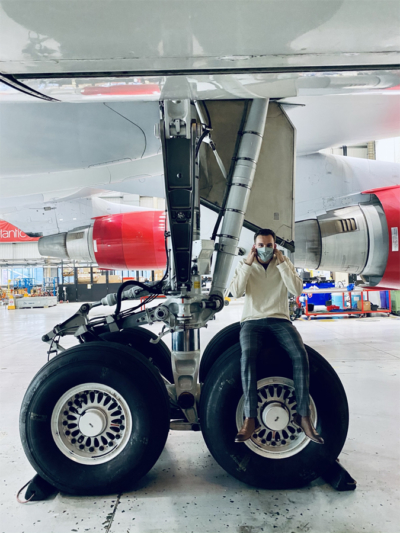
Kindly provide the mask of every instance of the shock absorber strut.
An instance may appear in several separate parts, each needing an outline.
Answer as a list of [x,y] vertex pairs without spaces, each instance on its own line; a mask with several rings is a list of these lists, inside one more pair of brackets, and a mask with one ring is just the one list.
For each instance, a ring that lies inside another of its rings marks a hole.
[[192,114],[194,108],[189,100],[169,100],[163,102],[160,132],[163,149],[165,183],[173,257],[175,280],[171,281],[175,293],[173,298],[178,309],[172,330],[172,364],[177,402],[185,414],[189,423],[198,422],[196,402],[198,398],[198,374],[200,355],[199,328],[194,327],[190,306],[191,296],[198,291],[198,275],[194,284],[192,278],[192,242],[199,239],[200,227],[199,197],[196,160],[196,142],[198,132],[196,120]]
[[199,397],[198,375],[200,358],[199,327],[203,326],[223,305],[223,298],[233,258],[237,253],[237,246],[243,223],[261,147],[269,100],[260,99],[252,102],[242,136],[223,220],[211,294],[203,298],[201,294],[201,279],[198,273],[197,259],[202,257],[198,252],[192,263],[192,249],[194,240],[198,241],[200,235],[199,187],[197,158],[199,143],[205,136],[195,119],[194,108],[189,100],[164,100],[161,110],[160,136],[163,148],[165,183],[173,257],[175,280],[171,280],[172,291],[169,300],[171,313],[169,323],[172,334],[172,365],[177,403],[181,408],[190,424],[198,423],[197,410],[197,401]]

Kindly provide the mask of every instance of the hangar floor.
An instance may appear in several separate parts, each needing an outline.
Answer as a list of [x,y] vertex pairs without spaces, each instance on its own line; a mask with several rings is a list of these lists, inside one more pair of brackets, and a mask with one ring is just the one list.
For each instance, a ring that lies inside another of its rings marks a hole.
[[[0,533],[53,533],[85,532],[122,533],[189,532],[214,533],[225,531],[244,533],[274,532],[279,533],[315,532],[336,533],[397,533],[400,529],[399,484],[400,438],[400,317],[384,317],[296,321],[296,325],[306,343],[322,353],[332,364],[341,378],[347,393],[350,407],[350,426],[349,435],[341,456],[341,461],[359,483],[356,492],[337,492],[321,479],[300,490],[280,491],[259,490],[245,485],[230,476],[216,464],[205,445],[201,433],[171,432],[164,451],[155,466],[134,492],[104,497],[75,497],[59,494],[46,501],[21,505],[14,499],[18,489],[32,477],[34,473],[24,454],[19,440],[18,423],[19,408],[25,391],[34,374],[46,361],[46,346],[39,340],[42,334],[74,313],[80,304],[63,304],[53,308],[9,311],[1,307],[1,418],[0,444],[2,485],[0,493]],[[222,327],[240,319],[243,304],[234,302],[202,333],[202,347]]]

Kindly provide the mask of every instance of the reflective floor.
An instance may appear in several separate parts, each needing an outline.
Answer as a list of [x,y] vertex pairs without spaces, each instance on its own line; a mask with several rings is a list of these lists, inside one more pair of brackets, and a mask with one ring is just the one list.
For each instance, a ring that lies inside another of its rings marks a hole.
[[[282,533],[312,532],[319,533],[398,533],[400,529],[400,445],[400,318],[376,316],[369,318],[299,320],[294,322],[305,342],[323,354],[332,364],[342,380],[350,404],[350,427],[348,439],[340,457],[341,461],[358,483],[356,492],[337,492],[320,478],[301,490],[279,491],[259,490],[245,485],[228,475],[211,457],[200,433],[172,431],[160,459],[134,492],[104,497],[75,497],[59,494],[46,501],[21,505],[17,503],[15,496],[19,488],[35,475],[22,450],[18,432],[19,409],[25,390],[35,374],[47,360],[46,347],[40,340],[43,333],[73,314],[80,305],[70,303],[47,309],[31,309],[11,311],[0,307],[1,355],[1,417],[0,440],[1,479],[0,498],[0,533],[50,533],[89,532],[120,533],[189,532],[214,533],[224,531],[247,533],[271,532]],[[243,304],[236,302],[229,306],[202,333],[202,348],[223,327],[240,319]],[[161,326],[152,326],[157,333]]]

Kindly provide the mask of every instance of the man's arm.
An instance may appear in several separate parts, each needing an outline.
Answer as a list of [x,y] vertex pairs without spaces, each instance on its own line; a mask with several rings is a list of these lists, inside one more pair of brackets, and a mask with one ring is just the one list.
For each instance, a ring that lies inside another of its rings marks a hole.
[[290,293],[296,296],[300,296],[303,290],[303,281],[298,275],[293,265],[290,260],[286,257],[278,250],[276,250],[277,266],[282,278],[285,285]]
[[252,267],[252,266],[247,264],[242,260],[239,264],[236,269],[230,285],[227,292],[231,292],[234,298],[240,298],[245,291],[247,283]]

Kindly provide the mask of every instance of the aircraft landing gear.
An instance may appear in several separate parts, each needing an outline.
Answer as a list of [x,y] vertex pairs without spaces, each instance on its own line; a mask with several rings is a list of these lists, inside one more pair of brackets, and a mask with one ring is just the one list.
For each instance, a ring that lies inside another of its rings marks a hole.
[[[290,488],[306,484],[331,468],[334,476],[343,477],[333,467],[345,441],[348,425],[348,410],[346,396],[338,376],[322,356],[309,347],[312,418],[325,441],[323,447],[311,442],[294,423],[296,408],[291,362],[281,355],[260,354],[258,365],[259,429],[248,442],[236,444],[234,438],[243,421],[242,391],[240,369],[239,324],[233,324],[216,335],[207,348],[200,363],[199,330],[224,307],[224,296],[233,262],[240,250],[238,245],[262,148],[269,101],[258,99],[244,106],[236,143],[228,174],[220,164],[226,188],[212,237],[209,241],[200,239],[200,145],[207,136],[211,146],[211,118],[205,106],[206,118],[199,103],[186,100],[166,100],[160,105],[161,121],[158,129],[163,148],[168,226],[164,234],[167,257],[166,273],[161,281],[146,284],[131,280],[122,284],[116,294],[109,294],[99,302],[83,304],[74,316],[55,327],[42,338],[57,355],[38,372],[24,397],[20,418],[20,433],[24,450],[31,464],[43,479],[63,492],[80,495],[120,492],[131,487],[152,468],[163,450],[169,429],[201,429],[212,455],[227,472],[244,482],[271,489]],[[89,318],[90,309],[102,305],[116,305],[114,314]],[[214,251],[213,281],[209,294],[201,291],[201,275],[209,275]],[[74,335],[81,344],[67,351],[58,342],[65,335]],[[140,327],[156,322],[163,325],[158,338]],[[137,300],[146,296],[146,302],[121,311],[122,300]],[[160,340],[167,332],[172,334],[172,353]],[[161,294],[166,297],[160,305],[149,308],[145,306]],[[293,154],[293,136],[287,135],[285,141]],[[211,169],[205,184],[214,189]]]

